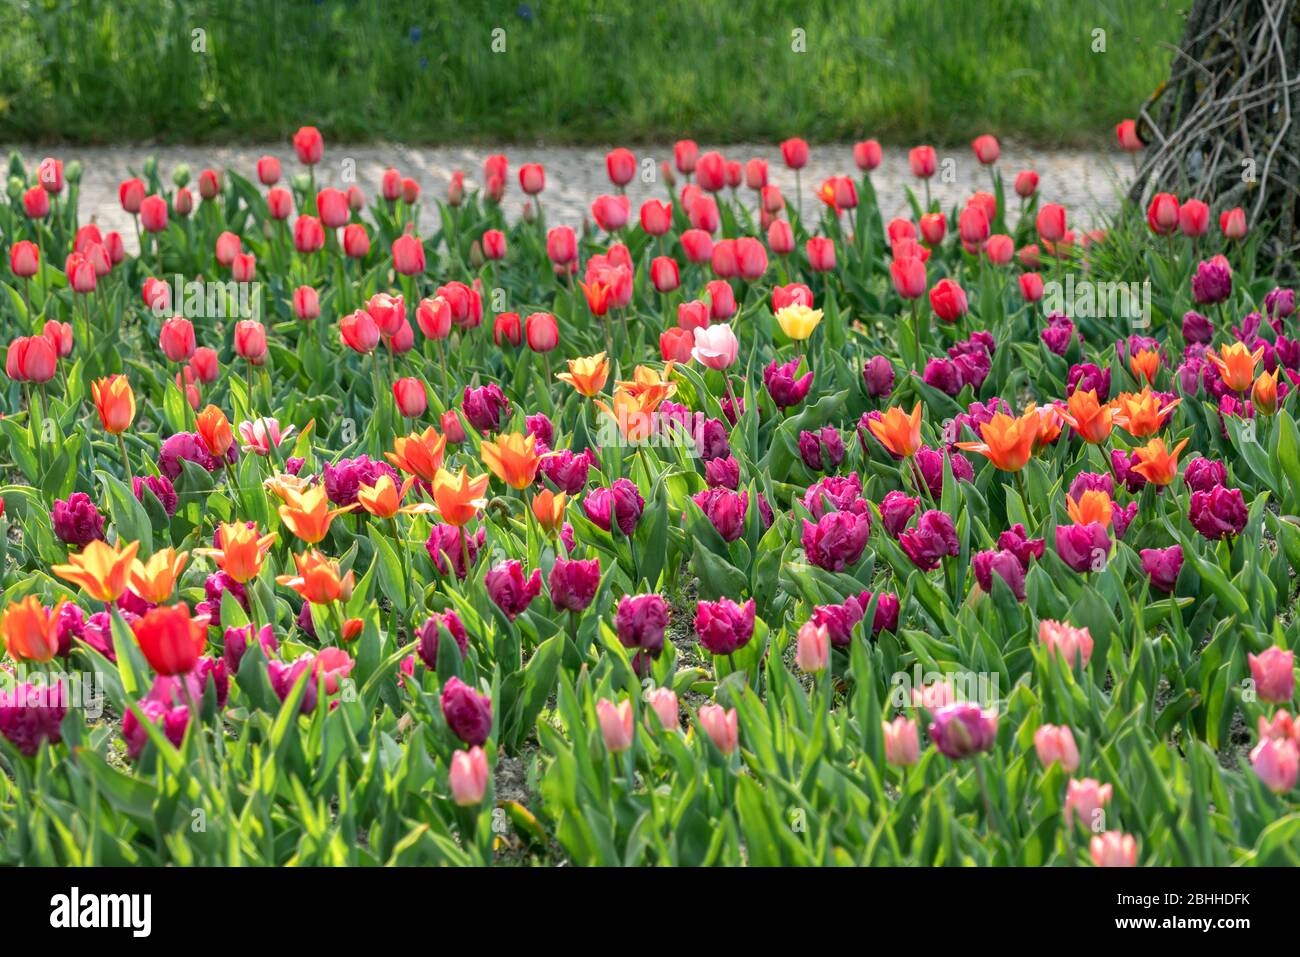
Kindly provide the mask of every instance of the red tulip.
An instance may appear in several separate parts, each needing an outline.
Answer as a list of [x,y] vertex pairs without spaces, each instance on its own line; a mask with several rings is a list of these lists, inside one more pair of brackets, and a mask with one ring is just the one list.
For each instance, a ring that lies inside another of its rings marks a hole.
[[321,160],[323,153],[323,139],[318,129],[310,125],[299,129],[293,137],[293,145],[298,158],[301,163],[308,166],[316,165]]
[[187,188],[179,188],[175,196],[173,206],[177,215],[183,218],[188,216],[193,211],[193,197],[191,191]]
[[784,256],[793,251],[794,247],[794,237],[790,224],[784,220],[774,220],[769,226],[767,232],[768,243],[769,247],[774,254]]
[[909,163],[913,176],[922,179],[927,179],[935,174],[937,163],[937,156],[933,147],[924,145],[916,147],[909,151]]
[[35,275],[39,271],[40,261],[39,247],[35,243],[25,240],[20,240],[10,247],[10,267],[14,275],[21,278],[29,278]]
[[464,173],[460,170],[455,170],[448,184],[448,204],[454,208],[459,207],[463,201],[464,183]]
[[679,271],[677,263],[672,257],[662,256],[653,259],[650,270],[651,281],[657,292],[666,293],[676,290],[680,283]]
[[990,262],[996,265],[1005,265],[1010,262],[1014,254],[1014,243],[1010,236],[1003,234],[996,234],[989,237],[985,245],[985,252]]
[[54,346],[44,336],[18,337],[11,342],[6,358],[6,370],[10,378],[19,381],[46,382],[53,378],[57,363],[57,355]]
[[215,381],[219,374],[219,363],[218,356],[215,350],[209,347],[197,347],[190,358],[189,367],[199,381],[206,384]]
[[1116,136],[1121,149],[1131,152],[1140,151],[1144,147],[1137,133],[1135,120],[1126,119],[1116,125]]
[[56,195],[62,191],[64,183],[64,173],[62,161],[51,157],[47,157],[39,163],[37,175],[41,188],[52,195]]
[[387,202],[394,202],[400,198],[402,193],[402,178],[400,172],[393,168],[388,168],[381,176],[381,195]]
[[493,341],[499,347],[506,341],[512,346],[518,346],[522,340],[522,323],[519,314],[511,312],[497,314],[494,318],[493,325]]
[[286,189],[278,187],[268,190],[267,199],[268,212],[271,218],[278,221],[286,220],[292,214],[293,208],[292,194]]
[[484,232],[482,239],[482,246],[485,256],[490,260],[499,260],[505,258],[507,245],[505,235],[501,230],[491,229]]
[[260,365],[264,363],[267,352],[267,341],[265,328],[261,323],[255,320],[243,320],[236,323],[234,333],[234,347],[237,355],[254,365]]
[[256,170],[259,181],[266,186],[272,186],[279,181],[281,174],[281,164],[277,157],[266,155],[259,158],[256,165]]
[[937,318],[946,322],[954,322],[967,313],[968,309],[967,297],[965,291],[953,280],[949,278],[943,278],[937,282],[930,292],[929,297],[932,308]]
[[699,264],[712,261],[713,241],[710,234],[700,229],[690,229],[683,232],[680,237],[680,241],[688,261]]
[[97,275],[93,264],[81,254],[74,252],[67,257],[65,264],[65,273],[69,284],[74,292],[85,294],[95,290],[97,283]]
[[759,158],[752,158],[745,164],[745,178],[746,184],[751,190],[760,191],[768,184],[768,165],[766,160]]
[[109,256],[111,263],[115,265],[121,263],[125,258],[125,247],[120,233],[116,231],[109,231],[104,238],[104,244]]
[[428,402],[426,388],[423,382],[418,379],[409,377],[396,380],[393,385],[393,392],[397,406],[402,416],[409,418],[416,418],[422,416],[427,409]]
[[304,254],[313,253],[323,248],[325,240],[324,232],[321,222],[316,217],[304,214],[299,216],[295,221],[294,228],[294,241],[297,251]]
[[680,140],[674,144],[674,160],[678,171],[685,175],[691,175],[695,170],[699,154],[698,144],[691,140]]
[[252,282],[255,274],[256,258],[252,253],[239,253],[231,264],[232,278],[237,282]]
[[58,357],[65,358],[71,354],[74,344],[73,330],[70,323],[63,323],[52,319],[46,321],[42,329],[42,336],[50,342]]
[[711,196],[702,195],[693,199],[687,210],[690,223],[693,228],[707,232],[711,235],[717,232],[721,225],[721,216],[716,200]]
[[119,198],[120,204],[125,212],[135,215],[139,213],[146,194],[146,187],[143,181],[137,178],[131,178],[121,182],[119,186]]
[[984,165],[991,165],[997,162],[1000,155],[1000,147],[996,138],[987,133],[976,138],[972,143],[972,149],[978,161]]
[[428,338],[438,340],[447,338],[450,333],[452,322],[452,311],[450,303],[440,296],[435,298],[428,298],[421,300],[416,309],[416,319],[422,333]]
[[919,224],[921,236],[928,245],[937,246],[941,244],[946,232],[946,218],[942,212],[924,214],[921,218]]
[[363,258],[369,253],[371,243],[365,225],[358,223],[353,223],[344,227],[342,245],[346,257],[357,259]]
[[196,348],[195,333],[192,323],[180,315],[163,322],[161,326],[159,344],[161,349],[170,361],[181,362],[190,358]]
[[1208,229],[1210,212],[1209,207],[1203,202],[1192,198],[1179,206],[1178,221],[1179,228],[1184,235],[1190,237],[1198,237],[1204,235]]
[[543,191],[545,186],[545,173],[542,164],[532,163],[521,166],[519,173],[520,187],[524,193],[531,196],[536,195]]
[[553,314],[545,312],[536,312],[529,315],[525,321],[525,337],[529,349],[535,352],[545,353],[554,350],[558,344],[558,322]]
[[630,202],[625,195],[603,195],[597,197],[591,207],[592,217],[600,228],[608,233],[612,233],[624,227],[630,217]]
[[902,258],[891,261],[890,269],[891,279],[896,292],[904,299],[917,299],[925,293],[927,281],[925,265],[920,259],[913,257]]
[[806,141],[800,138],[791,138],[783,141],[780,145],[783,160],[787,168],[794,170],[802,169],[807,163],[809,159],[809,147]]
[[716,151],[709,151],[699,157],[696,166],[696,181],[701,189],[710,192],[716,192],[722,190],[726,185],[727,180],[726,171],[726,161],[722,154]]
[[1014,183],[1014,188],[1016,193],[1023,198],[1027,198],[1033,195],[1037,190],[1039,182],[1039,176],[1034,170],[1023,170],[1017,174]]
[[380,336],[379,327],[369,313],[364,310],[358,310],[340,319],[340,332],[342,340],[348,347],[361,354],[369,354],[377,347]]
[[811,270],[818,272],[828,272],[836,269],[836,254],[833,240],[825,237],[812,237],[807,240],[805,248]]
[[736,240],[735,249],[737,270],[740,277],[747,281],[753,281],[758,279],[767,271],[768,261],[766,251],[762,244],[758,240],[751,237],[743,237]]
[[855,143],[853,150],[854,161],[858,168],[865,172],[869,172],[879,167],[882,160],[882,149],[880,143],[873,139]]
[[1048,242],[1058,242],[1064,237],[1066,230],[1066,211],[1062,205],[1049,203],[1041,207],[1036,218],[1037,231],[1041,240]]
[[[420,193],[420,187],[416,180],[405,176],[401,181],[401,197],[404,203],[409,206],[415,205],[418,201]],[[359,189],[353,185],[348,192],[351,208],[359,209],[364,206],[364,200],[356,203],[351,202],[353,195],[360,195]]]
[[1247,225],[1244,212],[1239,206],[1231,210],[1222,212],[1220,216],[1220,225],[1221,231],[1226,238],[1236,240],[1243,238],[1247,232]]
[[140,207],[141,226],[148,232],[153,233],[160,232],[166,228],[168,223],[168,209],[166,201],[163,197],[156,195],[146,196]]
[[203,199],[209,201],[214,199],[219,193],[221,188],[219,175],[216,171],[209,168],[201,171],[198,180],[198,184],[200,195]]
[[320,314],[319,296],[315,288],[306,285],[295,288],[293,296],[293,306],[295,315],[299,320],[308,321],[318,318]]
[[661,354],[663,360],[684,363],[691,361],[694,342],[694,336],[691,330],[678,327],[671,327],[661,334],[660,338]]
[[642,228],[648,235],[659,236],[666,234],[670,229],[672,224],[672,204],[651,199],[643,203],[640,209],[640,220]]
[[49,214],[50,208],[49,194],[39,186],[30,188],[23,195],[23,205],[25,214],[31,219],[43,219]]
[[626,186],[632,179],[635,173],[636,159],[632,152],[624,148],[616,148],[608,153],[606,159],[607,172],[610,179],[617,186]]
[[171,309],[171,288],[163,281],[153,277],[144,279],[142,294],[144,304],[156,314],[163,314]]
[[561,266],[566,265],[576,260],[577,253],[576,246],[576,234],[570,226],[558,226],[549,230],[547,236],[547,254],[554,265]]
[[1041,276],[1035,272],[1029,272],[1019,275],[1019,284],[1021,293],[1026,302],[1036,302],[1042,299],[1044,291],[1044,285]]
[[317,194],[316,201],[317,213],[321,222],[326,228],[335,229],[347,223],[350,217],[350,211],[346,194],[342,191],[331,187],[327,187],[320,190]]
[[1149,228],[1157,235],[1171,235],[1179,226],[1179,203],[1177,197],[1170,193],[1157,193],[1153,198],[1149,206],[1147,216]]
[[725,322],[735,314],[737,307],[734,292],[731,286],[727,281],[719,279],[711,281],[706,284],[706,292],[710,301],[710,315],[712,319]]
[[403,275],[416,275],[424,272],[426,267],[426,259],[424,247],[417,237],[410,234],[403,234],[394,241],[391,252],[395,271]]

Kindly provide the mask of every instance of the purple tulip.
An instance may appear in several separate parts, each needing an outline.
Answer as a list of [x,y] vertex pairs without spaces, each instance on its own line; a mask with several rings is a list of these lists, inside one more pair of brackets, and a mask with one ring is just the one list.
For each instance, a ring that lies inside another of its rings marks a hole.
[[919,497],[908,496],[903,492],[896,489],[886,494],[880,504],[880,509],[883,525],[888,534],[895,539],[899,537],[920,505]]
[[484,433],[494,432],[500,430],[510,415],[509,402],[498,385],[493,382],[476,388],[466,387],[463,395],[462,412],[473,427]]
[[1140,462],[1135,452],[1127,452],[1115,448],[1111,453],[1111,463],[1116,482],[1123,485],[1131,494],[1139,492],[1147,483],[1146,478],[1140,473],[1134,471],[1134,467]]
[[869,512],[870,508],[867,500],[861,498],[862,484],[855,471],[847,476],[828,476],[809,486],[803,498],[803,505],[815,519],[819,519],[830,510],[850,512],[857,514]]
[[1276,287],[1264,297],[1264,310],[1275,330],[1280,332],[1281,321],[1291,316],[1295,311],[1295,296],[1293,290]]
[[953,759],[964,759],[974,754],[991,750],[996,740],[997,716],[995,712],[982,710],[976,703],[953,703],[938,709],[934,714],[928,732],[937,749],[946,756]]
[[56,631],[58,642],[57,657],[66,658],[70,655],[73,645],[73,639],[82,639],[85,627],[85,614],[79,606],[71,603],[65,603],[60,610],[56,625]]
[[864,617],[864,610],[855,598],[851,597],[841,604],[815,606],[810,619],[816,626],[825,627],[831,644],[837,647],[847,646],[851,640],[852,628]]
[[441,696],[441,708],[448,726],[454,735],[469,746],[480,746],[486,742],[491,732],[493,720],[491,699],[468,686],[458,678],[453,676],[445,683]]
[[742,397],[737,397],[725,396],[720,399],[720,406],[724,416],[728,423],[734,427],[745,411],[744,401]]
[[625,478],[618,478],[607,488],[596,488],[588,492],[582,501],[583,509],[588,519],[603,530],[611,531],[614,520],[623,536],[631,537],[644,510],[644,501],[635,483]]
[[753,634],[755,619],[755,604],[752,598],[742,606],[727,598],[723,598],[716,602],[698,601],[694,625],[701,645],[714,655],[728,655],[747,644]]
[[[182,745],[189,722],[188,706],[166,702],[153,697],[147,697],[137,702],[138,709],[150,723],[159,726],[170,743],[177,747]],[[122,736],[127,745],[127,759],[133,761],[138,759],[149,739],[134,711],[128,710],[123,717]]]
[[1167,593],[1172,591],[1175,585],[1184,560],[1182,546],[1176,544],[1166,548],[1144,549],[1139,552],[1143,568],[1155,589]]
[[374,486],[381,476],[388,475],[400,489],[402,481],[397,471],[387,463],[370,459],[366,454],[350,459],[342,459],[336,464],[325,463],[322,469],[322,482],[329,500],[338,507],[344,507],[358,503],[357,494],[360,485]]
[[484,580],[488,595],[509,620],[513,621],[528,608],[531,602],[541,591],[541,569],[534,569],[530,577],[525,578],[522,562],[512,559],[499,562],[486,571]]
[[62,682],[36,685],[25,683],[17,685],[11,690],[0,690],[0,734],[24,755],[31,757],[37,754],[43,741],[55,745],[61,742],[61,723],[67,711],[68,697]]
[[1057,552],[1066,565],[1076,572],[1081,573],[1101,570],[1105,565],[1111,549],[1111,541],[1106,527],[1100,523],[1095,522],[1084,525],[1074,525],[1058,526],[1055,534]]
[[873,636],[879,635],[882,629],[896,633],[901,609],[901,605],[897,596],[891,593],[864,591],[855,599],[848,600],[857,602],[864,616],[874,598],[876,602],[876,609],[873,619],[872,630]]
[[[252,632],[252,625],[246,625],[241,627],[230,627],[225,629],[223,637],[223,660],[228,674],[237,675]],[[261,626],[258,632],[258,641],[265,656],[269,659],[278,651],[279,643],[275,636],[271,624]]]
[[588,451],[576,454],[568,449],[543,455],[538,468],[545,478],[561,491],[571,496],[581,493],[586,486],[592,459]]
[[827,426],[815,432],[801,431],[798,436],[797,444],[803,462],[811,471],[834,471],[845,458],[845,448],[839,432],[833,426]]
[[838,572],[856,565],[863,553],[870,535],[871,521],[869,513],[833,512],[822,516],[815,525],[807,520],[803,521],[802,544],[807,560],[812,564],[829,571]]
[[994,573],[1001,577],[1019,601],[1023,602],[1026,598],[1025,585],[1025,569],[1016,554],[1009,550],[986,550],[978,553],[971,559],[975,576],[980,588],[987,593],[991,594],[993,590],[993,577]]
[[426,667],[431,670],[436,670],[440,636],[443,628],[451,635],[462,657],[468,654],[469,648],[468,636],[463,623],[455,611],[449,609],[443,612],[435,612],[415,631],[418,642],[416,652]]
[[1054,312],[1047,317],[1047,326],[1042,330],[1041,335],[1042,340],[1048,349],[1055,354],[1063,356],[1067,351],[1075,332],[1074,325],[1070,319],[1062,313]]
[[[942,498],[945,454],[923,445],[914,456],[914,462],[931,494],[936,501]],[[960,482],[973,480],[974,474],[973,466],[965,456],[948,449],[946,455],[955,479]]]
[[[313,666],[312,656],[305,655],[290,663],[284,663],[273,659],[268,662],[268,677],[273,690],[281,702],[285,701],[304,672],[310,672]],[[314,711],[318,700],[318,683],[315,679],[315,675],[309,675],[306,682],[299,710],[300,714],[309,714]]]
[[[538,445],[548,449],[554,445],[554,427],[550,419],[544,414],[539,412],[525,417],[525,434],[535,436]],[[538,455],[542,453],[543,449],[537,448]]]
[[697,437],[697,454],[706,462],[718,458],[725,458],[731,455],[727,428],[720,419],[711,418],[704,421]]
[[659,595],[651,593],[624,597],[620,600],[616,613],[616,630],[620,644],[629,649],[637,649],[657,657],[662,650],[665,630],[669,621],[670,611],[668,603]]
[[485,540],[485,531],[480,528],[476,534],[470,534],[468,529],[444,524],[438,524],[433,526],[425,545],[427,551],[439,575],[445,575],[452,571],[457,579],[464,580],[468,573],[468,566],[474,565]]
[[548,580],[550,598],[554,606],[573,612],[581,612],[590,606],[598,589],[601,571],[599,559],[595,558],[586,560],[557,558],[551,569]]
[[319,641],[315,626],[310,603],[304,601],[295,622],[298,628],[313,641]]
[[1197,457],[1187,464],[1184,474],[1184,481],[1187,487],[1194,491],[1207,491],[1218,485],[1225,485],[1227,481],[1227,471],[1222,461],[1202,457]]
[[1232,290],[1232,270],[1225,257],[1218,255],[1207,261],[1203,261],[1198,264],[1191,282],[1194,300],[1199,304],[1217,304],[1229,298]]
[[914,528],[904,531],[899,538],[899,543],[911,561],[922,571],[929,571],[938,567],[943,556],[958,556],[960,546],[952,519],[948,514],[933,509],[925,512],[918,519]]
[[739,465],[734,457],[729,456],[724,458],[715,458],[705,463],[705,480],[710,488],[726,488],[734,491],[738,489],[740,480]]
[[183,432],[175,434],[164,440],[160,448],[158,461],[159,469],[167,478],[175,482],[183,473],[183,460],[192,462],[211,473],[223,468],[226,463],[234,463],[239,458],[239,447],[237,443],[232,443],[223,460],[213,457],[207,450],[200,436],[196,433]]
[[1110,474],[1102,473],[1080,472],[1072,481],[1068,490],[1069,497],[1078,501],[1085,491],[1104,491],[1108,497],[1113,498],[1115,491],[1115,480]]
[[713,488],[693,495],[693,500],[701,509],[725,542],[735,542],[744,533],[749,497],[747,492],[736,493],[726,489]]
[[205,600],[198,603],[195,608],[195,615],[207,615],[210,627],[222,628],[221,609],[223,595],[228,591],[244,611],[249,611],[249,603],[245,586],[231,577],[222,570],[208,576],[205,582]]
[[801,361],[798,357],[784,364],[778,364],[774,359],[763,372],[764,384],[775,405],[782,410],[798,405],[805,399],[812,385],[814,376],[811,370],[801,377],[795,378]]
[[104,539],[104,527],[105,521],[94,503],[86,493],[74,492],[65,500],[55,500],[51,516],[54,533],[64,543],[78,548],[86,546],[92,541]]
[[867,394],[872,398],[882,398],[891,394],[895,380],[895,371],[893,365],[888,358],[882,355],[877,355],[866,361],[863,368],[863,379]]
[[957,355],[951,360],[957,369],[962,386],[968,386],[977,391],[981,388],[991,369],[991,360],[988,354],[982,351],[976,351]]
[[143,503],[145,499],[146,490],[152,493],[163,507],[165,513],[169,518],[174,516],[178,508],[179,500],[173,484],[166,476],[136,476],[132,478],[133,491],[136,499]]
[[1118,502],[1111,501],[1112,525],[1117,540],[1122,540],[1127,530],[1138,513],[1138,503],[1134,501],[1125,506],[1120,506]]
[[1249,518],[1240,489],[1227,489],[1219,484],[1209,489],[1194,491],[1191,497],[1189,519],[1201,535],[1212,540],[1223,539],[1240,534]]
[[950,396],[956,396],[961,390],[965,383],[960,369],[951,358],[930,358],[924,369],[922,378],[926,384]]
[[1066,393],[1068,397],[1076,391],[1095,391],[1099,402],[1108,402],[1110,391],[1110,372],[1109,368],[1103,370],[1093,363],[1071,365],[1067,375]]
[[1201,343],[1208,344],[1213,340],[1214,328],[1210,320],[1205,316],[1193,310],[1189,310],[1184,315],[1182,323],[1182,333],[1184,340],[1188,343]]

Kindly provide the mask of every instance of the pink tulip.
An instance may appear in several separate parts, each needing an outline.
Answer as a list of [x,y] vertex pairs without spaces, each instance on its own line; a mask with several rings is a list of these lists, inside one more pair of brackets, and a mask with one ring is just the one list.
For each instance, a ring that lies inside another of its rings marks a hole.
[[1273,703],[1289,703],[1294,695],[1294,652],[1274,646],[1258,655],[1248,653],[1247,657],[1257,694],[1262,701]]
[[1250,753],[1251,766],[1259,780],[1274,793],[1281,794],[1288,792],[1295,786],[1300,768],[1300,751],[1294,740],[1264,739]]
[[1137,862],[1137,847],[1135,839],[1130,835],[1114,831],[1108,831],[1103,834],[1094,836],[1090,843],[1090,854],[1094,864],[1099,867],[1134,867]]
[[616,705],[607,699],[602,698],[597,704],[596,709],[599,723],[606,747],[612,753],[619,753],[631,747],[633,736],[633,709],[631,700],[625,700]]
[[293,425],[282,431],[277,418],[265,417],[250,421],[241,422],[238,429],[244,451],[264,456],[269,455],[272,448],[278,448],[296,430]]
[[450,786],[454,802],[459,806],[468,807],[480,804],[485,794],[489,770],[486,756],[481,747],[475,746],[471,749],[457,751],[452,757],[449,774]]
[[679,704],[677,696],[672,689],[664,687],[656,687],[648,693],[646,700],[664,730],[676,730],[679,725]]
[[1083,667],[1088,665],[1093,650],[1094,642],[1087,627],[1075,628],[1068,624],[1045,619],[1040,621],[1039,637],[1049,654],[1057,654],[1068,667],[1073,667],[1074,663],[1080,660]]
[[1079,756],[1071,729],[1067,726],[1057,726],[1046,724],[1039,727],[1034,736],[1034,743],[1038,758],[1043,767],[1047,769],[1054,763],[1059,763],[1067,774],[1073,774],[1079,764]]
[[735,708],[727,710],[716,704],[706,704],[699,708],[698,721],[700,726],[716,748],[724,755],[729,755],[735,751],[738,743],[738,716]]
[[729,324],[725,323],[717,323],[705,328],[695,328],[693,332],[695,343],[692,353],[694,359],[710,369],[721,370],[727,369],[735,363],[738,355],[739,343]]
[[915,765],[919,758],[919,732],[915,720],[900,715],[888,722],[882,722],[884,737],[885,756],[888,763],[900,767],[905,767]]
[[829,652],[829,638],[827,628],[811,621],[807,621],[797,632],[797,646],[795,660],[796,666],[805,672],[813,674],[819,673],[827,667]]
[[1099,820],[1098,816],[1112,797],[1113,787],[1109,784],[1102,785],[1094,779],[1086,778],[1081,780],[1073,778],[1068,784],[1064,807],[1064,815],[1067,826],[1072,824],[1076,815],[1084,826],[1091,828]]

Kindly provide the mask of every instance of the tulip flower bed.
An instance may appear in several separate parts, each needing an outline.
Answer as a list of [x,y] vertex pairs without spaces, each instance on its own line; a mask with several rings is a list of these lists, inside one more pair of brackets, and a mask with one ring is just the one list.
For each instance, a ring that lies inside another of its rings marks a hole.
[[[293,139],[303,169],[209,170],[123,182],[120,199],[139,227],[127,238],[78,222],[76,170],[10,163],[23,188],[0,212],[5,259],[0,311],[12,336],[5,355],[0,624],[7,653],[0,702],[0,862],[54,864],[875,864],[1130,865],[1295,863],[1300,839],[1294,665],[1300,532],[1300,436],[1290,395],[1300,375],[1294,296],[1254,267],[1255,241],[1241,213],[1166,194],[1101,231],[1084,232],[1026,170],[1005,185],[992,136],[972,144],[991,186],[950,211],[927,201],[936,151],[913,149],[912,217],[883,222],[871,182],[881,147],[865,141],[844,157],[846,174],[782,197],[759,160],[743,165],[683,140],[661,170],[664,196],[633,211],[621,190],[642,167],[627,149],[609,153],[610,193],[591,199],[592,228],[546,227],[546,170],[491,157],[477,191],[458,178],[436,207],[394,169],[377,198],[314,184],[325,144],[307,127]],[[505,222],[498,201],[516,187],[533,197],[522,221]],[[799,170],[809,146],[788,140],[783,161]]]

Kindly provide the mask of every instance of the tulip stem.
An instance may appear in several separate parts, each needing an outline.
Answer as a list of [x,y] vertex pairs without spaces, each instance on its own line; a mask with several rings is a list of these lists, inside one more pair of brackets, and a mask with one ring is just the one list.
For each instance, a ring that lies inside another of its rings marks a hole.
[[1003,829],[990,797],[983,768],[983,758],[976,754],[975,761],[975,768],[983,801],[987,824],[989,828],[1000,835]]
[[128,482],[131,480],[131,469],[127,450],[123,433],[119,432],[117,436],[120,450],[124,466],[124,480]]

